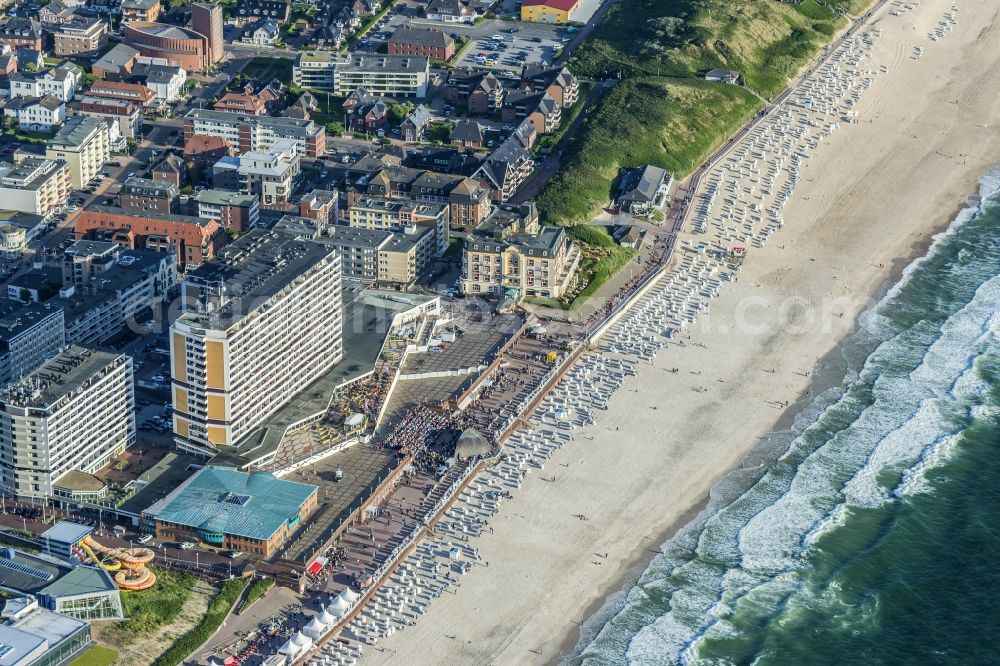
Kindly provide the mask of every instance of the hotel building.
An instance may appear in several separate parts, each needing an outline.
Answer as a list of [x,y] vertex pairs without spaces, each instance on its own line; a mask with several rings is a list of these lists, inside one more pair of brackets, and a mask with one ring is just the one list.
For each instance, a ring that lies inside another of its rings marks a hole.
[[342,340],[341,268],[338,250],[287,233],[254,229],[221,251],[216,259],[191,272],[182,287],[182,307],[185,311],[175,322],[170,332],[175,443],[178,448],[199,455],[211,455],[236,443],[343,357]]
[[102,468],[135,441],[135,432],[132,360],[129,356],[71,346],[19,381],[0,392],[0,488],[21,497],[48,497],[59,478],[73,470],[90,474]]

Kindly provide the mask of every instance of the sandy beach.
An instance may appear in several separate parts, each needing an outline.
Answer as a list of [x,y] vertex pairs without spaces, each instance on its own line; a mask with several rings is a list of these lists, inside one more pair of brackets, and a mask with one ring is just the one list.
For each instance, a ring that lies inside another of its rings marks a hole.
[[626,381],[593,426],[576,431],[575,439],[546,463],[544,473],[533,473],[490,523],[494,531],[474,540],[485,563],[461,579],[461,587],[436,599],[418,623],[366,650],[364,664],[521,664],[554,662],[571,650],[585,621],[608,594],[618,591],[673,530],[703,504],[713,483],[738,465],[758,440],[794,413],[796,401],[809,395],[817,365],[855,327],[857,318],[978,189],[977,180],[990,166],[1000,163],[1000,48],[1000,7],[989,0],[961,0],[957,25],[937,42],[927,38],[952,6],[951,0],[925,0],[910,12],[891,17],[899,7],[888,3],[870,22],[882,31],[871,56],[872,68],[884,66],[856,106],[858,123],[845,124],[821,143],[801,168],[801,181],[783,211],[784,225],[762,248],[751,247],[737,282],[726,284],[707,312],[676,341]]

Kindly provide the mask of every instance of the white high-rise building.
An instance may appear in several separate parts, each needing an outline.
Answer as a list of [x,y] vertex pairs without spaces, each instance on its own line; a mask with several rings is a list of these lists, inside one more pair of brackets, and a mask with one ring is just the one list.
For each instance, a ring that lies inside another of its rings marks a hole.
[[220,251],[216,258],[193,271],[182,285],[182,306],[185,311],[170,329],[175,444],[183,450],[207,456],[232,446],[342,358],[341,260],[336,247],[327,247],[284,232],[255,229]]
[[53,493],[53,485],[67,473],[75,471],[91,474],[101,469],[135,441],[133,366],[130,356],[71,346],[0,393],[0,488],[21,497],[50,497]]

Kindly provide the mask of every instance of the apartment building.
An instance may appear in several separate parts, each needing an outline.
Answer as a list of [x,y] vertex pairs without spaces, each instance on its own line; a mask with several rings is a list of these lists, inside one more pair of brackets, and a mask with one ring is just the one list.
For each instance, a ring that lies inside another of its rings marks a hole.
[[121,21],[124,23],[135,21],[154,22],[158,20],[161,6],[159,0],[122,0],[120,7],[121,11]]
[[436,255],[433,229],[411,224],[392,234],[388,242],[378,249],[378,267],[377,280],[379,285],[405,288],[414,284],[417,280],[426,275]]
[[111,242],[79,241],[66,250],[62,270],[54,272],[50,269],[32,270],[16,279],[11,285],[26,284],[42,285],[41,292],[58,294],[44,299],[44,305],[62,310],[66,342],[87,345],[100,344],[118,334],[131,318],[141,311],[165,299],[177,281],[177,266],[173,255],[142,250],[128,251]]
[[302,197],[300,201],[299,214],[302,217],[316,220],[322,224],[335,223],[339,220],[339,193],[335,190],[321,190],[317,189],[310,192]]
[[448,206],[443,204],[427,203],[372,197],[362,197],[351,205],[349,211],[349,227],[397,231],[412,225],[430,228],[434,235],[435,256],[440,256],[447,251],[450,239]]
[[138,139],[141,135],[142,118],[141,105],[120,99],[109,99],[97,97],[84,96],[73,112],[82,116],[112,121],[117,124],[119,134],[127,139]]
[[275,142],[285,139],[293,141],[298,155],[309,158],[320,157],[325,154],[326,144],[325,128],[310,120],[282,117],[260,116],[246,116],[211,110],[191,109],[184,118],[184,137],[186,142],[196,135],[223,138],[233,147],[237,154],[257,150],[268,150]]
[[390,37],[388,41],[388,54],[393,55],[424,56],[439,62],[446,62],[454,56],[456,47],[455,42],[447,33],[436,29],[413,27],[400,27]]
[[21,498],[45,498],[52,495],[54,484],[68,472],[95,473],[134,443],[136,434],[134,410],[133,368],[131,358],[125,355],[71,346],[36,370],[0,392],[0,488]]
[[264,207],[287,203],[294,188],[294,182],[300,171],[300,157],[293,142],[289,140],[275,141],[267,150],[256,150],[243,153],[239,159],[240,164],[238,172],[241,193],[256,196]]
[[69,167],[65,161],[35,157],[25,157],[14,164],[0,162],[0,204],[5,209],[45,216],[64,205],[71,191],[71,177]]
[[103,20],[93,17],[74,15],[72,19],[59,25],[54,35],[55,55],[59,57],[66,57],[97,54],[108,42],[108,26]]
[[189,214],[202,218],[218,220],[226,229],[241,232],[245,232],[257,225],[259,221],[260,203],[257,197],[250,195],[224,190],[208,189],[195,193],[189,200]]
[[425,56],[390,55],[358,53],[347,53],[335,51],[306,51],[300,53],[293,68],[293,81],[296,85],[321,90],[329,90],[339,96],[345,97],[358,88],[364,88],[374,96],[426,98],[429,76],[429,59]]
[[108,125],[104,120],[91,117],[78,116],[69,119],[50,141],[46,148],[46,158],[66,161],[69,167],[73,189],[81,189],[98,174],[110,157],[110,133]]
[[127,249],[149,249],[161,252],[173,252],[177,263],[184,268],[194,267],[212,259],[229,240],[224,228],[217,220],[182,215],[143,211],[132,211],[110,206],[93,205],[80,212],[75,224],[75,238],[114,242]]
[[112,81],[97,81],[86,92],[87,96],[102,98],[114,99],[132,102],[143,107],[152,106],[156,99],[156,94],[149,88],[141,84]]
[[490,191],[481,183],[475,179],[420,169],[376,163],[373,171],[365,172],[351,180],[354,184],[347,190],[347,204],[349,208],[359,198],[367,196],[406,200],[418,202],[447,204],[449,211],[449,222],[452,230],[472,229],[485,220],[491,209]]
[[342,336],[341,263],[337,250],[281,231],[254,229],[221,251],[217,258],[192,272],[182,286],[182,308],[186,312],[176,319],[170,333],[175,444],[180,449],[207,456],[235,444],[343,357]]
[[65,345],[63,312],[60,308],[33,302],[22,303],[12,300],[2,299],[0,303],[0,386],[8,385],[33,371],[47,359],[57,353]]
[[374,281],[380,285],[399,288],[406,288],[425,276],[432,264],[436,250],[432,228],[410,225],[394,232],[380,229],[370,229],[331,225],[321,228],[311,219],[291,215],[283,217],[275,228],[309,238],[326,246],[336,248],[340,255],[343,275],[350,278]]
[[40,73],[24,72],[18,72],[10,76],[9,83],[12,97],[43,97],[50,94],[63,102],[69,102],[80,87],[83,72],[80,67],[69,61]]
[[518,297],[531,296],[557,299],[566,294],[571,287],[580,258],[580,252],[561,227],[539,227],[533,203],[521,206],[503,205],[495,208],[490,217],[465,240],[460,288],[464,294],[490,294],[499,295],[515,292]]
[[63,124],[66,118],[66,104],[51,94],[44,97],[16,97],[7,102],[3,108],[3,115],[10,117],[14,117],[19,128],[30,131],[49,131]]
[[173,183],[135,177],[126,180],[119,194],[119,205],[122,209],[138,211],[150,211],[158,213],[176,213],[178,209],[178,202],[179,192],[177,186]]

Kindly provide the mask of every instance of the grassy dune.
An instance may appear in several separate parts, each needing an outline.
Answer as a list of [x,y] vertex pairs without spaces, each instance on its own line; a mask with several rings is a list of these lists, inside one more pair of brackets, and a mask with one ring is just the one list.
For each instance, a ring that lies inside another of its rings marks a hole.
[[[562,171],[551,181],[538,200],[545,221],[564,225],[584,222],[611,198],[612,184],[620,169],[650,163],[667,169],[680,179],[688,175],[720,144],[785,87],[790,79],[847,21],[831,8],[855,14],[873,0],[828,0],[824,6],[813,0],[794,5],[768,0],[619,0],[571,59],[570,69],[581,78],[621,77],[622,81],[590,112],[583,127],[565,149]],[[707,83],[703,74],[714,67],[741,71],[745,86]]]

